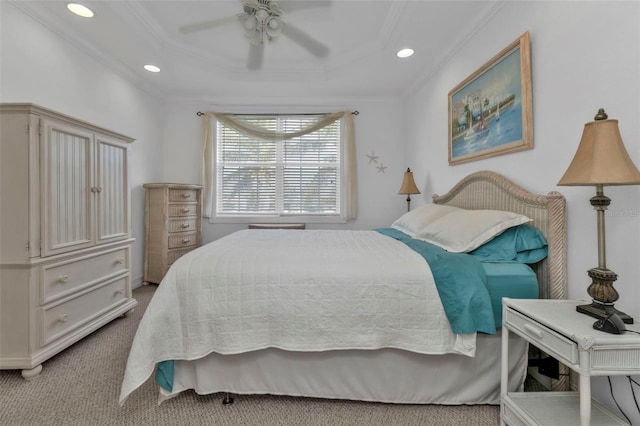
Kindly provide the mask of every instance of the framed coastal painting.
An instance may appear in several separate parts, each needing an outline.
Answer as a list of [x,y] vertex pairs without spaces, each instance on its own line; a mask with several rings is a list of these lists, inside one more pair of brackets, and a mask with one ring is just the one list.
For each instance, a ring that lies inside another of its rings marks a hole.
[[529,32],[527,32],[513,42],[449,92],[448,101],[448,119],[449,135],[448,142],[449,164],[453,165],[509,153],[533,148],[531,74]]

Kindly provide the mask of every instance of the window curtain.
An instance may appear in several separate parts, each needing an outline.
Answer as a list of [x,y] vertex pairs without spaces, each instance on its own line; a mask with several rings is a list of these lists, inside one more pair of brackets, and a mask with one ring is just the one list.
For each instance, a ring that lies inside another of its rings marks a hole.
[[214,215],[213,206],[214,195],[213,178],[215,163],[212,117],[225,125],[234,129],[243,134],[267,140],[285,140],[305,135],[316,131],[331,124],[340,118],[344,118],[344,143],[343,156],[345,176],[346,216],[347,220],[354,220],[357,216],[357,166],[355,144],[355,132],[352,112],[347,111],[326,114],[319,117],[317,121],[311,124],[306,128],[299,131],[288,133],[273,132],[252,124],[234,114],[211,112],[202,113],[203,119],[202,142],[202,159],[200,184],[204,185],[203,210],[205,217],[210,217]]

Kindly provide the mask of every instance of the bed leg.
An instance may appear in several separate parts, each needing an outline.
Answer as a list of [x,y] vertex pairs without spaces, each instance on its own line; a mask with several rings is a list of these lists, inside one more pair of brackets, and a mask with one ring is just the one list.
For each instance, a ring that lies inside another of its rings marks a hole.
[[225,406],[227,406],[233,404],[234,400],[227,391],[222,401],[222,405]]

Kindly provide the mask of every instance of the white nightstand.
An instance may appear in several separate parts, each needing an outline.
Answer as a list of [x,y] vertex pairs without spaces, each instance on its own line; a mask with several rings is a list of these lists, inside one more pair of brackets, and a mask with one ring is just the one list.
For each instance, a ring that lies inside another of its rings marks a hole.
[[[503,362],[501,381],[501,425],[599,425],[628,424],[591,399],[590,376],[640,375],[640,335],[628,332],[620,335],[610,334],[593,329],[594,318],[576,312],[575,307],[585,301],[549,300],[522,300],[503,298],[502,359],[508,359],[508,334],[513,332],[525,339],[580,375],[579,392],[507,392],[508,367]],[[627,324],[627,329],[640,331],[640,326]]]

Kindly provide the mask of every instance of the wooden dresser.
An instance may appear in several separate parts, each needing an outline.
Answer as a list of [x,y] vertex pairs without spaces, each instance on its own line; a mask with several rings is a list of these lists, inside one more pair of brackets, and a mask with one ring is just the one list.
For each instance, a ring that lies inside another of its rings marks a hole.
[[145,246],[144,281],[150,283],[160,283],[169,268],[178,258],[201,245],[202,186],[198,185],[170,183],[149,183],[143,185],[145,189]]
[[130,231],[129,145],[134,139],[33,104],[0,104],[0,369],[22,369],[23,378],[28,379],[40,374],[43,362],[82,338],[135,307],[131,286],[131,248],[134,241]]

